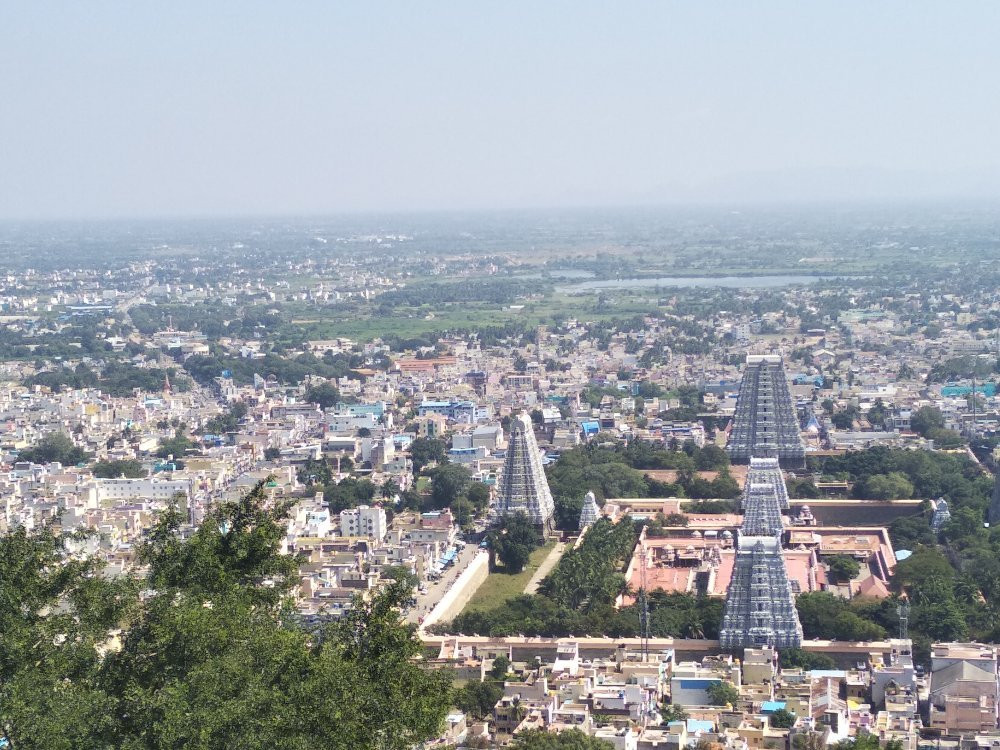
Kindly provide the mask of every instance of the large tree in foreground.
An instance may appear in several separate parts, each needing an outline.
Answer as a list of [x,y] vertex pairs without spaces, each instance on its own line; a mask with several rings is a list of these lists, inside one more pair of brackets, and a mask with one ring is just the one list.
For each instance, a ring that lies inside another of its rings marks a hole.
[[[248,748],[403,750],[436,734],[450,700],[447,678],[415,663],[420,645],[399,621],[398,604],[409,595],[404,584],[394,584],[358,605],[346,618],[315,631],[300,626],[287,596],[298,575],[296,560],[278,553],[288,507],[268,505],[260,484],[240,502],[219,505],[189,539],[182,537],[177,511],[165,512],[139,555],[148,572],[145,580],[108,582],[96,575],[93,563],[67,560],[61,538],[48,531],[31,534],[22,531],[0,538],[0,733],[14,750],[56,750],[83,747],[129,750]],[[120,648],[106,649],[113,628],[121,627]]]

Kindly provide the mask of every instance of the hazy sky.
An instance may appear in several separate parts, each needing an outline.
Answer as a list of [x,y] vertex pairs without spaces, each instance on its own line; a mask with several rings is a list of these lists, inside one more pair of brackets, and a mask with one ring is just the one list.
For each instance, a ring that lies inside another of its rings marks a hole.
[[1000,201],[1000,2],[742,2],[429,1],[288,2],[1,0],[0,5],[0,218],[298,213],[750,201],[978,198]]

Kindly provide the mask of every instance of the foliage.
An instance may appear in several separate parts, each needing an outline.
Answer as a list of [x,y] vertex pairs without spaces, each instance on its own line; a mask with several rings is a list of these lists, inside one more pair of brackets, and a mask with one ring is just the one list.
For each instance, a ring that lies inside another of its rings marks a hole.
[[932,406],[922,406],[911,414],[910,423],[911,429],[922,436],[926,436],[929,431],[933,429],[940,429],[944,427],[944,416],[939,408]]
[[178,458],[183,457],[188,449],[195,447],[194,442],[186,436],[183,428],[176,428],[174,437],[170,438],[161,439],[156,455],[161,458],[167,458],[171,456]]
[[113,460],[111,461],[100,461],[94,464],[92,469],[94,477],[101,478],[119,478],[123,476],[127,478],[140,478],[145,477],[147,473],[143,466],[139,461],[133,460]]
[[805,670],[824,669],[834,669],[836,665],[834,660],[828,655],[819,653],[807,652],[797,648],[782,649],[779,653],[780,664],[782,669],[800,668]]
[[520,573],[529,560],[531,552],[540,545],[538,532],[523,512],[519,512],[502,519],[497,529],[491,533],[490,545],[504,566],[504,572],[514,574]]
[[310,385],[306,390],[304,398],[306,402],[317,404],[321,409],[326,410],[331,408],[339,402],[341,397],[338,389],[332,384],[328,382],[322,382],[322,383]]
[[503,696],[503,689],[497,682],[490,680],[481,682],[477,681],[470,681],[455,691],[453,699],[456,706],[463,711],[476,719],[481,720],[490,715],[496,703]]
[[446,460],[447,452],[447,445],[444,440],[433,438],[415,438],[411,443],[409,449],[413,467],[414,476],[420,473],[423,468],[433,462],[442,462]]
[[197,382],[210,387],[227,370],[236,384],[252,384],[256,374],[266,378],[274,377],[278,382],[295,385],[311,376],[325,378],[358,377],[351,369],[363,364],[363,360],[344,353],[320,359],[308,352],[293,359],[271,352],[258,359],[227,355],[220,352],[209,355],[193,355],[184,360],[183,369]]
[[580,546],[565,553],[555,568],[541,583],[538,590],[561,606],[573,609],[610,605],[623,590],[626,582],[620,571],[631,555],[637,539],[634,525],[626,519],[616,524],[605,518],[600,518],[589,528]]
[[374,498],[377,490],[376,485],[367,478],[346,477],[339,482],[327,484],[324,488],[324,499],[332,513],[338,514],[342,511],[350,509],[366,503]]
[[74,465],[84,462],[89,458],[89,454],[74,444],[72,440],[65,432],[52,432],[44,436],[31,448],[19,452],[18,460],[41,464],[56,462],[66,465]]
[[897,471],[872,475],[855,484],[853,492],[856,496],[867,499],[905,499],[911,497],[914,491],[913,485],[904,473]]
[[686,721],[689,715],[682,705],[665,703],[661,705],[661,714],[663,722],[668,724],[677,721]]
[[553,733],[543,730],[531,730],[518,734],[508,747],[512,750],[611,750],[614,746],[609,742],[588,735],[577,729],[572,729],[558,733]]
[[730,705],[736,706],[739,700],[739,690],[732,683],[724,681],[712,682],[706,689],[709,705],[720,706]]
[[[639,613],[635,606],[616,608],[610,605],[588,607],[586,611],[572,609],[558,604],[544,595],[519,595],[490,610],[465,610],[451,623],[439,627],[440,632],[501,636],[521,634],[535,636],[563,637],[578,636],[638,637],[639,633]],[[653,637],[717,637],[722,615],[723,600],[687,594],[654,591],[649,594],[650,632]]]
[[471,482],[471,475],[468,469],[458,464],[449,463],[440,464],[428,473],[432,481],[431,498],[435,508],[443,508],[451,506],[458,498],[463,497]]
[[[447,676],[423,669],[413,660],[421,650],[410,629],[399,622],[398,608],[408,595],[404,584],[391,584],[368,600],[358,599],[346,617],[314,631],[304,629],[286,607],[286,594],[297,579],[297,559],[278,554],[284,535],[287,507],[268,503],[260,484],[241,501],[218,505],[192,535],[181,534],[181,516],[174,507],[164,514],[140,552],[149,578],[112,581],[94,575],[94,563],[64,557],[60,540],[47,530],[30,534],[22,530],[0,537],[0,566],[12,606],[0,607],[0,727],[13,748],[60,750],[76,747],[157,748],[280,747],[301,750],[318,747],[340,750],[404,750],[437,734],[450,700]],[[108,653],[98,648],[115,626],[124,626],[121,650]],[[137,593],[140,588],[148,593],[140,602]]]
[[846,600],[829,592],[810,592],[801,594],[796,599],[796,606],[805,637],[812,638],[852,641],[880,640],[886,636],[886,629],[875,622],[869,621],[856,613],[855,608],[864,605],[861,599]]
[[[587,491],[593,491],[598,499],[641,497],[687,497],[699,499],[728,499],[740,496],[740,486],[728,472],[729,462],[725,451],[712,444],[699,449],[692,441],[687,441],[675,450],[667,450],[645,440],[633,440],[626,445],[609,446],[592,443],[563,452],[558,460],[545,469],[555,503],[557,527],[563,530],[576,530],[583,499]],[[666,483],[647,478],[643,470],[677,470],[679,479],[674,483]],[[697,476],[696,471],[715,471],[719,474],[713,481]]]
[[852,557],[844,555],[835,555],[825,559],[830,573],[836,581],[842,582],[846,582],[857,577],[860,571],[860,563]]
[[489,674],[494,680],[503,680],[507,675],[511,665],[510,659],[504,655],[500,655],[494,659]]
[[129,363],[111,361],[106,364],[99,374],[85,365],[79,365],[74,369],[62,368],[40,372],[25,381],[29,385],[40,385],[56,390],[63,388],[98,388],[109,395],[117,397],[131,396],[135,389],[151,393],[158,393],[162,391],[168,378],[172,387],[180,391],[187,391],[192,383],[186,378],[177,378],[175,368],[139,367]]
[[796,720],[795,714],[783,708],[779,708],[770,715],[770,725],[775,728],[789,728],[793,726]]
[[237,402],[232,405],[228,411],[223,414],[215,416],[204,425],[204,432],[208,434],[214,434],[219,435],[237,430],[239,425],[245,417],[248,410],[246,404],[242,402]]

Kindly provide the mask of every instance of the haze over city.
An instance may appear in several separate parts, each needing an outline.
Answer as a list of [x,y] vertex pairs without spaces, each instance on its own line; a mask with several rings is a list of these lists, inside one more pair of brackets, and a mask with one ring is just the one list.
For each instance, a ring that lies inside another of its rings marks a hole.
[[706,3],[344,3],[182,2],[5,3],[0,10],[0,218],[44,218],[255,215],[639,205],[992,200],[1000,197],[1000,56],[1000,5],[986,2]]
[[23,2],[0,3],[0,750],[998,750],[1000,746],[1000,12],[998,3],[638,2]]

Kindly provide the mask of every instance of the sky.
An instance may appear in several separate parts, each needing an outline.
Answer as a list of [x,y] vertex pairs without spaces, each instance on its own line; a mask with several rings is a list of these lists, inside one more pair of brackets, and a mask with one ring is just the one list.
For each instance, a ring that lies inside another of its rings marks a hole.
[[271,215],[600,206],[962,200],[1000,202],[1000,3],[895,1],[681,2],[361,1],[101,1],[4,0],[0,5],[0,219]]

